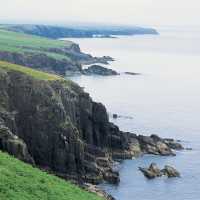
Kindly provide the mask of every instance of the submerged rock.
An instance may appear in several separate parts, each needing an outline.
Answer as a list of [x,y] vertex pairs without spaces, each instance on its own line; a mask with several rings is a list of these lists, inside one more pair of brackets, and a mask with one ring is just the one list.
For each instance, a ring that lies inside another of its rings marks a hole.
[[139,73],[129,72],[125,72],[125,74],[130,75],[142,75]]
[[113,114],[113,118],[116,119],[118,118],[118,115],[117,114]]
[[192,148],[188,147],[184,149],[188,151],[194,150]]
[[93,65],[89,67],[88,68],[83,70],[83,74],[90,75],[99,75],[106,76],[117,75],[119,74],[115,71],[111,69],[106,68],[99,65]]

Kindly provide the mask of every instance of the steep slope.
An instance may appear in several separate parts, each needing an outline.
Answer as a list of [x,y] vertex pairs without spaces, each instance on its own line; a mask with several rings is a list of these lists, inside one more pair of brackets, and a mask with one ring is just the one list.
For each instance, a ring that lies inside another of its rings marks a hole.
[[87,192],[72,184],[54,176],[41,171],[40,170],[22,162],[0,151],[0,199],[3,200],[63,200],[104,200],[92,193]]
[[109,122],[108,116],[105,107],[100,103],[93,102],[89,95],[82,90],[79,86],[58,76],[52,75],[4,62],[0,62],[0,149],[8,152],[18,158],[53,172],[61,177],[66,178],[74,179],[78,181],[86,181],[94,183],[99,183],[104,180],[114,183],[119,182],[119,177],[118,173],[112,170],[112,163],[113,159],[129,159],[143,153],[151,153],[159,155],[173,155],[171,148],[179,147],[171,140],[164,140],[154,135],[150,137],[140,136],[133,134],[121,132],[118,127]]

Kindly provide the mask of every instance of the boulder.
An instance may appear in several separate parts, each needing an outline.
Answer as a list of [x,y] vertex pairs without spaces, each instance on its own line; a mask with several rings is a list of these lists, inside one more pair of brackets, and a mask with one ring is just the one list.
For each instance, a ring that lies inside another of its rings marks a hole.
[[164,169],[160,170],[158,166],[156,165],[158,164],[152,163],[151,164],[149,167],[150,168],[145,168],[139,167],[139,169],[144,175],[146,177],[149,179],[151,179],[162,176],[166,176],[170,178],[171,177],[180,177],[180,173],[174,168],[168,165],[165,166]]
[[138,138],[142,151],[145,153],[157,155],[167,156],[171,155],[175,155],[175,154],[172,150],[172,149],[169,144],[169,142],[167,142],[163,139],[156,135],[146,136],[139,135]]
[[109,171],[107,171],[103,174],[104,180],[108,182],[109,183],[114,184],[118,184],[120,182],[119,173],[117,172],[115,172],[111,170]]
[[166,165],[162,171],[164,175],[168,176],[169,178],[172,177],[180,177],[180,173],[174,168],[172,166]]
[[178,150],[183,150],[184,149],[182,145],[178,142],[172,139],[164,139],[164,143],[168,145],[171,149]]
[[149,166],[149,170],[156,174],[158,176],[162,175],[161,174],[161,171],[158,167],[156,163],[151,163],[150,168]]
[[144,175],[146,177],[149,179],[151,179],[162,176],[162,175],[161,171],[155,163],[153,163],[148,167],[150,168],[143,168],[139,167],[139,169]]
[[157,142],[156,145],[157,149],[160,154],[161,155],[165,156],[174,155],[174,154],[169,146],[168,147],[165,143],[161,142]]

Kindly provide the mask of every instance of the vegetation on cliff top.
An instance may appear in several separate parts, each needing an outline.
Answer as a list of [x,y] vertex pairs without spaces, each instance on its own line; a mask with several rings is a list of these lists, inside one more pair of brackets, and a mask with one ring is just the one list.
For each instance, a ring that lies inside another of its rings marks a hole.
[[50,74],[45,72],[40,71],[19,65],[14,64],[2,61],[0,61],[0,68],[5,69],[7,71],[15,71],[23,73],[36,79],[48,81],[61,80],[66,80],[60,76],[54,74]]
[[1,73],[1,69],[3,69],[5,71],[14,71],[22,73],[28,76],[38,80],[49,81],[58,81],[65,87],[70,88],[68,89],[72,89],[75,91],[79,91],[79,93],[82,89],[75,83],[68,79],[66,79],[58,75],[41,71],[37,70],[27,67],[10,63],[9,62],[1,61],[0,59],[0,75]]
[[50,81],[57,80],[66,80],[60,76],[53,74],[48,73],[36,70],[26,67],[19,65],[8,63],[9,62],[0,61],[0,68],[1,68],[7,71],[16,71],[20,72],[37,79],[42,80]]
[[85,191],[74,185],[55,176],[47,174],[47,173],[40,170],[36,168],[34,168],[30,165],[24,163],[5,153],[0,152],[0,199],[3,200],[63,200],[101,200],[103,199],[92,193]]
[[48,50],[48,49],[53,48],[70,48],[73,43],[69,41],[62,41],[50,39],[45,38],[37,36],[29,35],[23,33],[19,33],[5,30],[1,27],[0,28],[0,51],[4,51],[22,53],[28,52],[31,53],[42,53],[53,58],[61,60],[64,59],[70,59],[68,56],[53,52],[49,51]]

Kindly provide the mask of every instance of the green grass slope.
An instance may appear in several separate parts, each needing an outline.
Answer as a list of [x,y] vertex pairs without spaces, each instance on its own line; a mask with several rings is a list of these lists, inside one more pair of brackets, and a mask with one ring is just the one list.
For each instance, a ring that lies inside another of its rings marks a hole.
[[16,52],[21,53],[29,52],[30,53],[44,53],[48,56],[52,57],[56,59],[69,59],[68,57],[57,53],[48,52],[48,49],[53,48],[57,48],[70,47],[73,43],[69,41],[64,41],[49,39],[37,36],[29,35],[23,33],[19,33],[5,30],[0,25],[0,51]]
[[60,76],[53,74],[46,73],[41,71],[35,70],[31,68],[26,67],[19,65],[8,63],[9,62],[0,61],[0,69],[3,69],[7,71],[17,71],[23,73],[36,79],[48,81],[59,80],[66,80]]
[[0,199],[3,200],[104,200],[95,194],[85,191],[74,185],[55,176],[47,174],[47,173],[40,170],[22,162],[0,151]]

